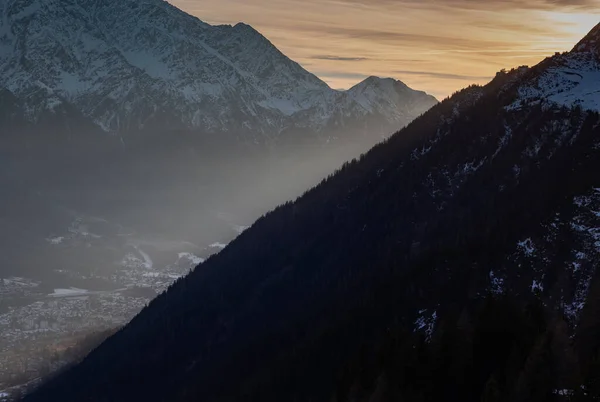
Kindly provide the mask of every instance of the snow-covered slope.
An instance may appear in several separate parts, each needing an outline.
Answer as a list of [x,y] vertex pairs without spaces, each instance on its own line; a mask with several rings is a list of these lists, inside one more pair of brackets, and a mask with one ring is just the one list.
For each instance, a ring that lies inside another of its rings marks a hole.
[[[0,86],[8,89],[24,103],[24,112],[30,121],[37,121],[42,113],[65,103],[71,104],[106,132],[119,133],[152,129],[193,129],[208,132],[229,132],[258,141],[298,128],[319,131],[328,126],[341,124],[340,115],[360,119],[375,112],[393,128],[401,127],[436,103],[435,98],[400,85],[386,89],[378,96],[379,86],[373,86],[369,96],[358,95],[356,91],[336,91],[284,55],[264,37],[250,26],[241,23],[234,26],[211,26],[161,0],[125,0],[116,2],[105,0],[7,0],[0,3]],[[352,123],[345,118],[343,125]]]
[[569,108],[579,106],[585,110],[593,110],[600,111],[600,25],[598,25],[568,53],[559,54],[547,59],[539,65],[533,68],[525,77],[523,85],[518,89],[519,97],[516,103],[511,107],[518,107],[524,103],[543,101],[565,106]]

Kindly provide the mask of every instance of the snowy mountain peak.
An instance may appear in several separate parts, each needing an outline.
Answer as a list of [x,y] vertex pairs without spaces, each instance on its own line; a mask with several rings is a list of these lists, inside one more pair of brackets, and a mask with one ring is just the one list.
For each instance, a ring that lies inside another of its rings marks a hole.
[[351,88],[347,91],[348,95],[367,110],[371,112],[375,111],[383,107],[389,109],[398,111],[406,110],[406,106],[416,112],[415,108],[419,108],[422,103],[432,106],[436,104],[437,100],[432,96],[420,91],[415,91],[402,82],[391,78],[382,78],[371,76]]
[[369,87],[374,87],[391,89],[395,87],[408,88],[404,83],[398,80],[391,78],[383,78],[374,76],[370,76],[361,82],[355,85],[351,90],[356,89],[363,89]]
[[422,103],[416,102],[412,92],[406,88],[406,102],[395,94],[397,85],[384,80],[372,88],[368,103],[383,100],[385,104],[367,105],[363,98],[356,104],[353,93],[338,92],[280,52],[268,39],[247,24],[211,26],[161,0],[124,0],[116,2],[105,0],[7,0],[0,3],[0,86],[8,89],[24,104],[24,114],[35,123],[41,113],[55,110],[58,105],[67,103],[104,131],[123,134],[136,131],[181,129],[205,132],[226,132],[254,143],[272,139],[287,131],[319,132],[330,126],[350,125],[376,111],[377,118],[389,125],[389,132],[398,129],[431,106],[431,99],[421,93]]
[[574,47],[573,52],[591,52],[597,55],[600,53],[600,24],[598,24]]

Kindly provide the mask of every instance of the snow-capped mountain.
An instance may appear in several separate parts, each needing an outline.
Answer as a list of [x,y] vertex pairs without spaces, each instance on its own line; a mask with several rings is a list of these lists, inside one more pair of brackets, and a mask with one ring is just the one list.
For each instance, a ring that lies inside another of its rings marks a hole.
[[404,120],[418,113],[422,110],[423,93],[411,89],[402,82],[390,78],[384,79],[372,76],[351,88],[347,93],[350,99],[360,104],[366,110],[371,113],[379,113],[383,115],[392,112],[395,119],[399,120]]
[[187,129],[205,132],[227,132],[259,143],[288,131],[307,129],[317,133],[328,127],[348,126],[359,119],[375,115],[385,122],[385,133],[400,128],[435,104],[436,100],[427,94],[411,90],[402,84],[371,78],[349,91],[336,91],[284,55],[264,37],[250,26],[241,23],[234,26],[211,26],[161,0],[126,0],[117,2],[104,0],[6,0],[0,6],[0,84],[23,102],[23,114],[32,122],[44,113],[67,103],[90,119],[105,132],[123,134],[128,132],[173,129]]
[[529,103],[542,101],[550,102],[567,107],[579,106],[587,110],[600,110],[600,60],[599,56],[600,42],[600,28],[596,27],[581,41],[570,52],[559,54],[547,59],[532,69],[521,69],[523,83],[519,86],[517,102],[511,107],[517,108]]

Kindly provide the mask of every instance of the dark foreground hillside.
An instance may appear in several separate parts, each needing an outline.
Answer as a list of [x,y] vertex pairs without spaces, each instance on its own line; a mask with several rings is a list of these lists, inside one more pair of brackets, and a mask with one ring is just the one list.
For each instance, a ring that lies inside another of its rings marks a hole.
[[524,89],[542,87],[548,74],[569,63],[598,67],[594,49],[556,56],[533,68],[500,73],[487,87],[472,87],[454,95],[354,163],[350,163],[296,201],[285,204],[260,219],[219,254],[209,259],[155,300],[125,327],[88,356],[81,364],[45,384],[25,400],[32,401],[429,401],[433,400],[496,401],[595,400],[600,397],[600,280],[596,274],[600,249],[600,115],[575,104],[553,102]]

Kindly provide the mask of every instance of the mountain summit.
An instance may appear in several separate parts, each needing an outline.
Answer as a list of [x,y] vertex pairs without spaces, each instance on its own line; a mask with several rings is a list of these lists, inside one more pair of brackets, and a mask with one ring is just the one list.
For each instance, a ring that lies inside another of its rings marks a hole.
[[424,99],[429,99],[430,102],[435,102],[434,98],[424,92],[413,90],[402,82],[391,78],[382,78],[371,76],[348,90],[347,94],[351,100],[361,105],[364,109],[370,113],[378,113],[383,116],[389,116],[391,111],[394,120],[402,121],[421,113]]
[[600,53],[600,24],[598,24],[573,48],[573,52],[589,52],[593,53],[597,55]]
[[519,87],[519,102],[524,103],[549,101],[567,107],[579,106],[585,109],[600,110],[600,60],[599,55],[600,23],[581,41],[576,45],[572,51],[556,55],[547,59],[523,75],[522,83]]
[[[264,142],[286,133],[301,130],[319,132],[331,127],[348,126],[372,115],[385,123],[385,133],[404,125],[436,103],[433,97],[405,88],[394,96],[394,102],[377,103],[378,97],[354,99],[352,92],[336,91],[284,55],[256,30],[246,24],[211,26],[179,10],[165,1],[47,0],[5,0],[0,5],[0,86],[9,90],[23,102],[24,113],[30,121],[37,121],[44,112],[56,110],[60,105],[69,104],[104,131],[119,134],[177,129],[227,133],[254,142]],[[389,100],[390,92],[381,95]]]

